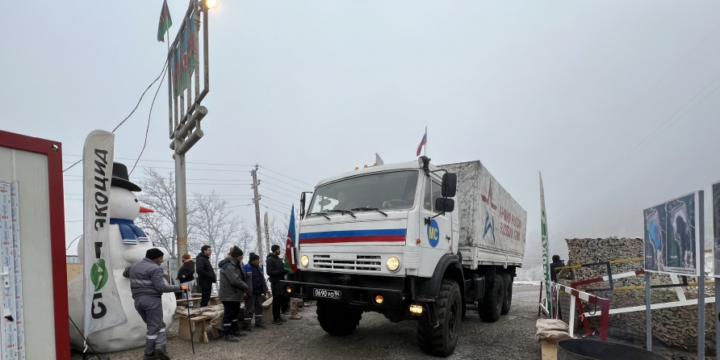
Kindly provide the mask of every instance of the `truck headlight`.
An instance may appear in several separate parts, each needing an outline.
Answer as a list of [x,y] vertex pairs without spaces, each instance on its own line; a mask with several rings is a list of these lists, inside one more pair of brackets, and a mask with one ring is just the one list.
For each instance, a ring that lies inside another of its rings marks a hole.
[[400,261],[397,257],[393,256],[392,256],[390,257],[389,257],[386,263],[387,268],[392,272],[393,272],[397,271],[400,267]]
[[309,263],[309,259],[307,255],[302,255],[301,259],[300,260],[301,264],[303,267],[307,267]]

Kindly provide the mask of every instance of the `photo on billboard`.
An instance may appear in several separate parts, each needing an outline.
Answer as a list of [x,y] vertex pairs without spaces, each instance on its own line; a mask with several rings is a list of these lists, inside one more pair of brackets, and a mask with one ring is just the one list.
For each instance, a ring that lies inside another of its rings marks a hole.
[[688,275],[699,275],[698,256],[699,243],[696,233],[696,194],[692,193],[644,210],[645,270],[647,271]]
[[720,182],[719,182],[712,185],[712,206],[713,210],[712,214],[713,220],[713,230],[714,270],[714,277],[720,277]]

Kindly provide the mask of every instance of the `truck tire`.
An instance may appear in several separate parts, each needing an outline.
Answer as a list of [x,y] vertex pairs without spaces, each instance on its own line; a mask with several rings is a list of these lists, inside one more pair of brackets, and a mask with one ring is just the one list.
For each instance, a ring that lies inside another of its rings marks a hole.
[[344,336],[353,333],[359,324],[362,316],[362,311],[353,309],[347,309],[341,306],[330,304],[323,302],[318,302],[316,311],[320,325],[324,331],[333,336]]
[[506,288],[504,285],[502,274],[496,274],[494,278],[493,287],[484,297],[482,302],[479,306],[478,312],[483,321],[494,322],[498,320],[501,314],[502,309],[506,292]]
[[427,312],[418,320],[418,327],[417,340],[422,351],[431,355],[446,357],[454,352],[459,337],[459,333],[463,308],[460,289],[457,283],[451,280],[443,280],[441,286],[440,292],[437,299],[435,308],[438,322],[440,326],[434,329]]
[[502,276],[504,285],[506,289],[505,293],[505,297],[503,303],[501,311],[501,315],[507,315],[510,311],[512,299],[513,279],[511,275],[507,273],[503,273]]

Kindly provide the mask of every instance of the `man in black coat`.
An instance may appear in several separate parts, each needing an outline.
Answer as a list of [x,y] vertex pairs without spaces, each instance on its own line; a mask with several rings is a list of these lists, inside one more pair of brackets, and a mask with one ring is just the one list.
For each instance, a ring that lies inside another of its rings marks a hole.
[[273,323],[277,325],[287,321],[281,317],[281,307],[288,299],[279,283],[282,280],[284,280],[287,273],[283,261],[279,258],[280,250],[280,246],[274,244],[271,248],[272,253],[268,255],[266,259],[267,269],[267,274],[270,276],[271,288],[273,295],[272,309],[273,317]]
[[212,284],[217,281],[216,273],[215,272],[210,261],[210,257],[212,250],[209,245],[203,245],[200,252],[196,258],[196,264],[197,282],[202,294],[201,303],[201,307],[205,307],[208,305],[212,289]]

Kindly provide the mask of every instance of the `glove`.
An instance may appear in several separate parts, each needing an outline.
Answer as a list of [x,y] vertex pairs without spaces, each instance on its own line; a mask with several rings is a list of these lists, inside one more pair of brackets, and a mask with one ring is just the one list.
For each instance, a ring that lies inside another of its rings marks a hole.
[[186,291],[190,288],[186,285],[182,285],[181,288],[182,290]]

